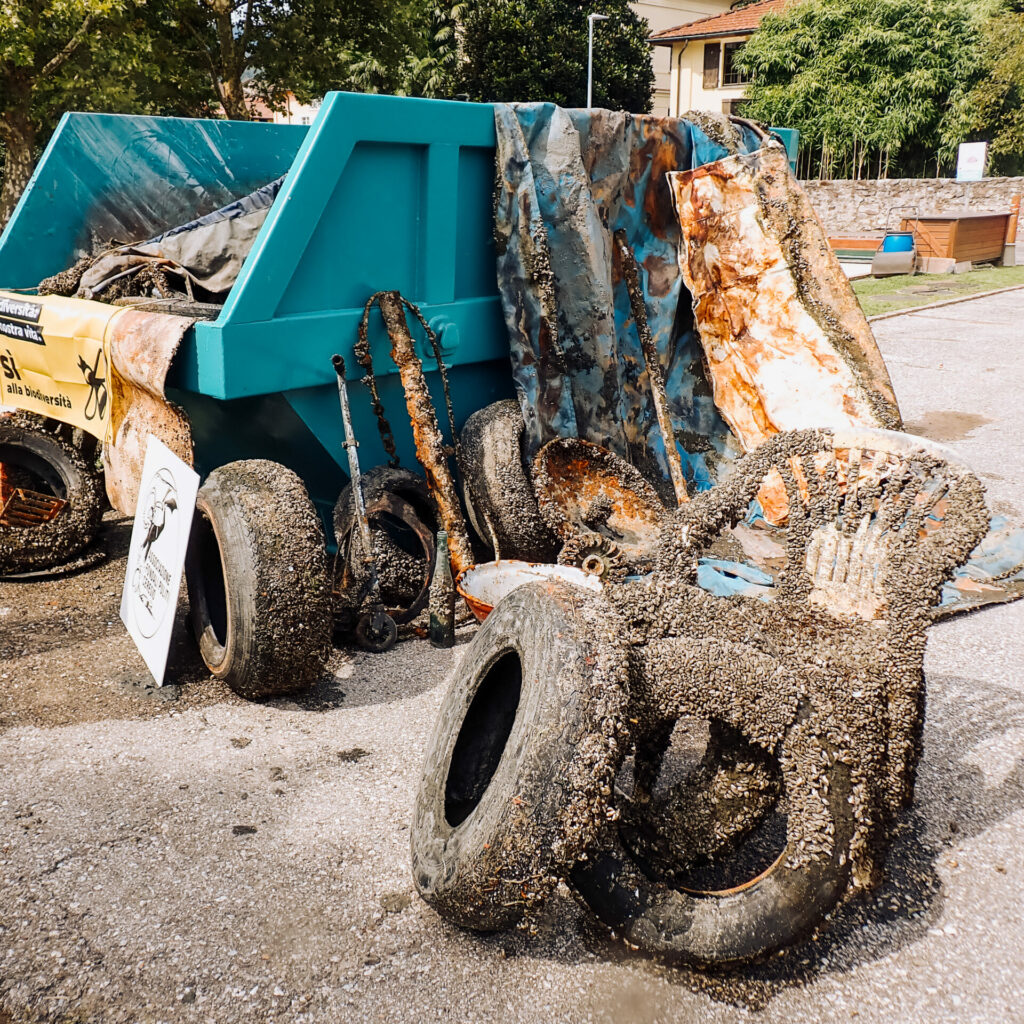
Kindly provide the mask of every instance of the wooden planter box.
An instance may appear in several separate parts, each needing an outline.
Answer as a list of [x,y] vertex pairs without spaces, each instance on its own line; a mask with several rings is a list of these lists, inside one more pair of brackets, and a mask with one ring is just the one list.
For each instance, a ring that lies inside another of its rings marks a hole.
[[957,262],[987,262],[1001,259],[1009,213],[993,213],[936,214],[904,219],[900,230],[911,230],[915,233],[918,256],[926,258],[952,259]]

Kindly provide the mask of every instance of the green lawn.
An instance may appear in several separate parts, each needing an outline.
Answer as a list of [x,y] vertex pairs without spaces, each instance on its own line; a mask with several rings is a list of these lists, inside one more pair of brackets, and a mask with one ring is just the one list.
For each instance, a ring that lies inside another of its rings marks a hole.
[[882,278],[862,277],[851,282],[866,316],[924,305],[977,292],[987,291],[1024,283],[1024,266],[1010,267],[995,267],[986,265],[964,274],[900,276]]

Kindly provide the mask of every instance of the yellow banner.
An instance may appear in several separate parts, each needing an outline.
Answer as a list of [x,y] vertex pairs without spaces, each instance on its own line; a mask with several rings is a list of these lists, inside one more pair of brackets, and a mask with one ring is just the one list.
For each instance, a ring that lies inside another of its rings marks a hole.
[[18,408],[47,416],[82,429],[105,441],[110,421],[112,394],[110,383],[108,340],[111,322],[125,309],[93,301],[59,296],[24,296],[0,290],[0,405]]

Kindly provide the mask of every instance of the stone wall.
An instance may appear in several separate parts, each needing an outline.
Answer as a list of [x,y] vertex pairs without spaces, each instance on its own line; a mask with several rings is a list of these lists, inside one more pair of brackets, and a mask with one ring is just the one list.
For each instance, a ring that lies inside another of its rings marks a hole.
[[830,236],[869,236],[882,234],[888,212],[892,207],[909,205],[918,207],[921,214],[962,210],[968,195],[968,208],[973,212],[1002,212],[1008,210],[1012,195],[1024,195],[1024,177],[994,177],[978,182],[963,183],[950,179],[906,179],[806,181],[802,183]]

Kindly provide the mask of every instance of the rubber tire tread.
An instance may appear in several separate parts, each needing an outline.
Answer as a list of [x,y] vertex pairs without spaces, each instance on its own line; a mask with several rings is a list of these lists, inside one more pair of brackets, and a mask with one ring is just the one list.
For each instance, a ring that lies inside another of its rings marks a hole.
[[302,690],[322,678],[331,650],[332,616],[327,552],[320,520],[299,477],[285,466],[266,460],[247,460],[226,464],[213,471],[199,491],[195,518],[206,517],[213,529],[220,555],[228,617],[223,646],[219,643],[206,608],[201,567],[194,525],[186,565],[192,623],[204,662],[211,673],[247,699],[259,699]]
[[542,519],[522,450],[524,427],[521,409],[516,399],[506,399],[484,407],[470,415],[460,434],[460,443],[465,459],[464,501],[474,528],[483,541],[491,547],[497,557],[543,562],[553,562],[561,544]]
[[24,451],[49,465],[55,479],[59,477],[69,504],[50,522],[34,527],[0,527],[0,574],[46,569],[64,564],[94,540],[101,524],[105,501],[102,476],[69,437],[55,430],[46,429],[46,420],[25,412],[0,417],[0,453],[4,445]]
[[668,887],[645,874],[622,843],[615,828],[610,828],[602,849],[574,867],[570,883],[588,908],[607,926],[631,944],[671,965],[734,966],[750,962],[804,939],[839,902],[848,888],[851,865],[849,846],[855,828],[848,766],[837,760],[826,773],[829,784],[827,804],[834,829],[832,854],[791,868],[786,859],[795,851],[793,838],[775,864],[750,883],[722,894],[699,894]]
[[[423,523],[435,532],[438,526],[436,505],[425,478],[404,467],[376,466],[361,475],[364,504],[369,507],[385,493],[395,494],[405,499],[415,510]],[[351,482],[341,490],[334,509],[333,520],[336,541],[348,533],[355,525],[355,507],[352,495]]]
[[[627,705],[626,654],[606,638],[622,632],[599,596],[558,580],[518,587],[490,613],[455,670],[427,749],[426,760],[415,804],[411,838],[413,880],[420,895],[444,917],[464,927],[484,931],[504,929],[520,921],[545,895],[597,835],[626,744],[622,740]],[[446,817],[446,791],[456,744],[477,694],[495,664],[508,651],[518,652],[522,675],[520,697],[499,762],[474,808],[454,827]]]

